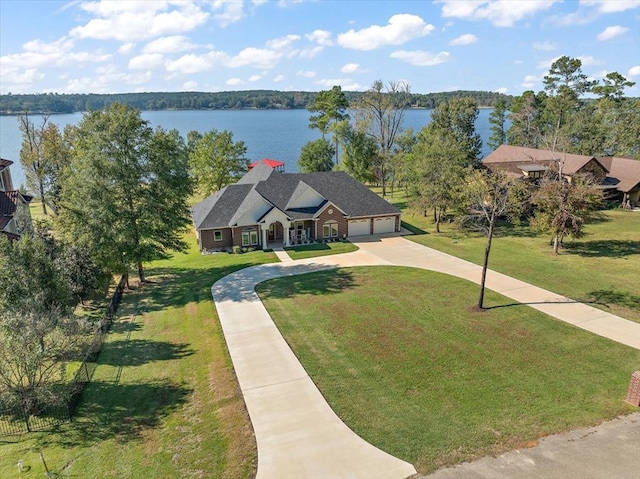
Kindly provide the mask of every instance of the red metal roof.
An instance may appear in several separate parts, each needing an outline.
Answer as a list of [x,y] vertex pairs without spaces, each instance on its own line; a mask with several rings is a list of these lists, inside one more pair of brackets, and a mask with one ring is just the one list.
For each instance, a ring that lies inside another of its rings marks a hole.
[[256,166],[260,163],[266,164],[268,166],[272,168],[275,168],[280,167],[285,165],[285,163],[277,160],[266,158],[261,159],[261,160],[254,162],[249,165],[249,169],[250,169]]

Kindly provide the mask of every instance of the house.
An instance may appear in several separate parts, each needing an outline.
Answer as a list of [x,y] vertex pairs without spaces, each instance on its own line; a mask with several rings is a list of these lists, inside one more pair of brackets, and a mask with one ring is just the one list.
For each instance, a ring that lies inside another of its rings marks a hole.
[[249,164],[248,169],[251,169],[261,163],[265,164],[269,166],[277,171],[282,172],[284,172],[285,163],[280,161],[267,158],[264,158],[260,160]]
[[13,163],[12,161],[0,158],[0,233],[3,234],[13,240],[18,239],[26,223],[31,221],[29,207],[32,197],[13,189],[13,185],[9,168]]
[[559,173],[571,183],[575,175],[588,174],[607,192],[609,198],[619,200],[623,204],[640,205],[640,161],[635,159],[616,157],[597,157],[585,155],[579,155],[508,145],[502,145],[482,160],[483,165],[490,169],[499,168],[509,176],[534,179],[540,178],[548,171]]
[[400,231],[400,210],[383,199],[344,172],[327,172],[294,174],[281,172],[265,163],[258,163],[245,174],[236,184],[226,186],[193,207],[192,215],[200,249],[204,251],[226,250],[235,246],[268,248],[278,245],[287,246],[315,241],[322,242],[351,237]]
[[607,183],[613,186],[620,194],[622,204],[627,204],[627,202],[635,207],[640,206],[640,160],[618,157],[602,157],[597,160],[608,170],[607,179]]
[[499,168],[509,176],[536,179],[541,178],[549,170],[559,173],[571,183],[574,176],[584,174],[591,174],[597,183],[603,183],[608,172],[606,168],[594,157],[523,147],[508,145],[502,145],[482,160],[483,165],[490,169]]

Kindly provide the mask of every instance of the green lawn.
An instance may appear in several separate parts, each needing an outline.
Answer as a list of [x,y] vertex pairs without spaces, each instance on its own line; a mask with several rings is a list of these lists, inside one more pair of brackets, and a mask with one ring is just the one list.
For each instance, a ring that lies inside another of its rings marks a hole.
[[20,478],[43,477],[44,469],[38,454],[42,450],[50,470],[62,477],[93,478],[202,478],[249,479],[255,475],[256,450],[252,431],[233,371],[210,292],[212,282],[231,272],[251,265],[277,261],[273,253],[254,252],[240,255],[226,254],[201,256],[192,242],[189,254],[177,254],[171,260],[155,262],[148,266],[148,283],[126,294],[115,324],[99,360],[93,382],[88,387],[74,422],[60,427],[53,432],[31,433],[18,437],[0,438],[0,478],[18,477],[16,463],[22,458],[27,468]]
[[347,241],[337,241],[339,242],[302,245],[284,248],[289,255],[293,260],[303,259],[336,254],[348,253],[358,250],[358,247]]
[[[612,313],[640,323],[640,212],[617,209],[605,211],[606,220],[586,225],[586,236],[579,240],[566,240],[563,248],[558,256],[554,256],[549,242],[550,238],[534,234],[525,226],[502,225],[498,229],[493,242],[489,264],[490,268],[579,301],[588,303]],[[442,234],[437,234],[432,220],[404,209],[402,219],[411,229],[423,233],[406,237],[411,240],[482,265],[486,237],[463,231],[454,222],[441,225]],[[393,198],[388,198],[400,207],[406,207],[406,197],[397,191]]]
[[481,456],[533,445],[541,436],[599,422],[635,410],[624,402],[631,375],[640,362],[640,352],[562,323],[526,306],[503,306],[513,302],[490,291],[487,296],[488,312],[470,312],[477,295],[477,285],[437,273],[401,267],[375,267],[343,269],[269,281],[258,286],[258,292],[290,345],[337,414],[359,435],[386,451],[414,464],[421,473]]

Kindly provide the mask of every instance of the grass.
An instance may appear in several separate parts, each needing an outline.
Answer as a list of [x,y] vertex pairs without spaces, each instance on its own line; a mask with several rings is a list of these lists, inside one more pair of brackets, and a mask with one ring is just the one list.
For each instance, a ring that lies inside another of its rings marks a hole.
[[347,241],[337,241],[339,242],[327,243],[322,243],[305,245],[301,245],[285,248],[285,250],[293,260],[303,259],[336,254],[348,253],[358,250],[358,247]]
[[[526,306],[497,307],[481,313],[470,311],[478,291],[476,285],[438,273],[399,267],[345,269],[277,279],[260,284],[257,290],[286,339],[336,413],[359,435],[382,449],[414,464],[421,474],[477,457],[534,445],[541,436],[593,424],[638,409],[624,403],[630,376],[640,361],[640,352],[562,323]],[[487,305],[498,306],[512,303],[506,298],[488,291]]]
[[188,236],[192,246],[187,254],[177,254],[170,260],[153,262],[147,269],[149,282],[125,293],[124,301],[99,361],[93,380],[88,387],[75,420],[50,432],[34,433],[0,439],[0,477],[17,477],[17,461],[23,459],[26,467],[20,478],[43,477],[44,469],[38,454],[43,451],[49,469],[59,477],[126,478],[156,477],[169,478],[202,478],[249,479],[255,475],[256,455],[255,442],[210,294],[211,283],[233,271],[256,264],[278,261],[273,253],[256,252],[239,255],[225,254],[203,256],[198,253],[192,236]]
[[[581,302],[585,302],[609,312],[640,323],[640,283],[637,278],[640,265],[640,213],[618,209],[605,211],[605,219],[585,226],[586,236],[578,240],[567,239],[558,257],[553,255],[548,237],[535,234],[526,226],[501,225],[497,230],[492,246],[489,268]],[[481,265],[486,239],[482,235],[461,230],[454,222],[441,224],[441,234],[437,234],[432,220],[404,209],[402,219],[404,224],[417,235],[406,236],[411,240]],[[391,201],[401,206],[406,205],[406,197],[397,191]]]

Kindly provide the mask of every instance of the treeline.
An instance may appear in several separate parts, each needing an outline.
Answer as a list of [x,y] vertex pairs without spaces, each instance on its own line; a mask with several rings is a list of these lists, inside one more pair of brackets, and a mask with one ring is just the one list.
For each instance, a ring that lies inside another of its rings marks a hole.
[[[24,113],[37,114],[66,114],[79,112],[100,110],[115,103],[122,103],[143,111],[164,110],[217,110],[240,109],[307,109],[315,100],[319,92],[262,90],[249,90],[245,91],[201,92],[158,92],[111,94],[12,94],[0,95],[0,115],[16,115]],[[474,99],[480,107],[494,107],[499,100],[511,100],[510,96],[499,93],[486,91],[459,91],[422,94],[410,93],[410,107],[433,109],[443,102],[456,98],[465,97]],[[343,92],[350,103],[360,99],[365,92]]]

